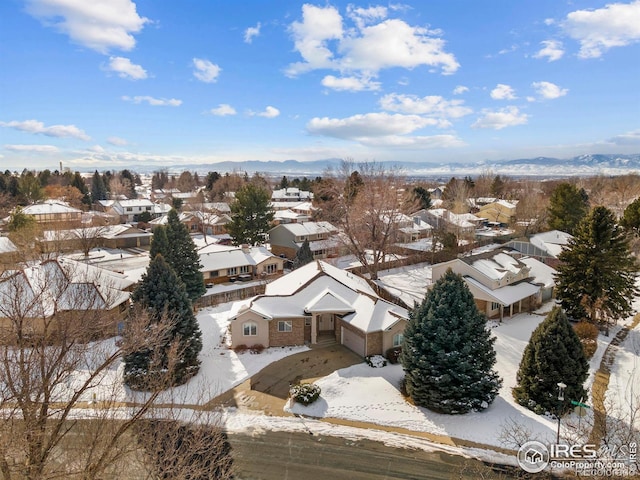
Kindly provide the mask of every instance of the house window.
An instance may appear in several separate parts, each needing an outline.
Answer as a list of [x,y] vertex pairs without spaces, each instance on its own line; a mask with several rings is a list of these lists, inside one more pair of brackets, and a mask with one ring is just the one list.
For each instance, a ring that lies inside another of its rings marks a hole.
[[215,278],[219,276],[219,272],[217,271],[210,271],[209,274],[209,278]]
[[265,271],[267,274],[271,274],[276,273],[277,269],[277,264],[269,264],[265,265]]
[[492,302],[491,305],[491,310],[498,310],[500,307],[501,306],[500,303]]
[[278,324],[278,332],[291,332],[292,330],[292,322],[290,321],[279,321]]
[[240,274],[245,274],[249,273],[249,266],[244,265],[246,266],[240,266]]
[[313,320],[309,317],[306,317],[305,320],[305,326],[311,326],[311,321]]
[[227,271],[228,275],[236,275],[237,273],[237,267],[231,267],[230,269],[229,267]]
[[128,212],[132,212],[133,208],[131,207],[127,207],[126,210]]
[[398,333],[393,336],[393,345],[394,347],[401,346],[403,341],[403,335],[402,333]]
[[256,336],[257,334],[257,324],[256,324],[252,322],[248,322],[244,324],[243,325],[243,335],[246,336]]

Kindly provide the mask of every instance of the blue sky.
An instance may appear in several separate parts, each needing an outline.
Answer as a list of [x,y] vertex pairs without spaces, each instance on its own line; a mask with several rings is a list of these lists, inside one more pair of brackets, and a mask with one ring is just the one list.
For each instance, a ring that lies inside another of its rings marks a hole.
[[213,163],[218,161],[350,158],[359,161],[395,160],[439,163],[551,156],[562,158],[588,153],[640,153],[640,1],[608,3],[602,1],[418,0],[400,3],[186,0],[3,0],[0,4],[0,165],[9,169],[71,167],[109,168]]

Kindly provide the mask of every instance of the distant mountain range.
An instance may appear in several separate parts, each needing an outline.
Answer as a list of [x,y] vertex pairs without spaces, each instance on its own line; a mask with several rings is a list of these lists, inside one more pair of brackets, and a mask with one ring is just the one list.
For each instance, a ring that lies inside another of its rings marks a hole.
[[[496,161],[431,163],[425,162],[375,162],[389,168],[396,167],[411,177],[445,178],[463,175],[477,175],[488,171],[497,174],[519,177],[557,177],[601,175],[617,175],[634,172],[640,172],[640,154],[621,155],[613,154],[592,154],[578,156],[568,159],[541,157],[529,159],[502,160]],[[320,176],[329,169],[339,167],[342,159],[331,158],[322,160],[303,162],[295,160],[277,161],[266,161],[250,160],[238,162],[229,161],[207,164],[194,164],[165,167],[169,172],[194,171],[205,174],[210,171],[225,172],[246,172],[251,175],[256,172],[270,176],[304,176],[311,177]],[[151,173],[158,170],[158,166],[138,166],[128,167],[139,173]]]

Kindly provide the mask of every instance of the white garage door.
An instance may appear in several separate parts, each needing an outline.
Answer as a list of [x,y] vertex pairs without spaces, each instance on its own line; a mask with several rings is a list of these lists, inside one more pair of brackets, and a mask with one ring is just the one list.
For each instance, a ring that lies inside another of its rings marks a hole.
[[358,354],[364,357],[365,355],[365,338],[343,327],[341,327],[341,335],[342,341],[341,343]]

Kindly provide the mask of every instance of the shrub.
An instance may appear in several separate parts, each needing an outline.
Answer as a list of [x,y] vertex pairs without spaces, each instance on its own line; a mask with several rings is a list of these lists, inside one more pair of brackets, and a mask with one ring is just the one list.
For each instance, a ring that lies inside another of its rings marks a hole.
[[574,329],[582,344],[585,355],[587,359],[591,358],[597,349],[597,339],[599,332],[598,327],[594,324],[583,321],[574,325]]
[[294,401],[302,404],[306,406],[312,403],[318,399],[321,392],[321,388],[315,384],[303,383],[291,386],[289,392],[291,397]]
[[237,353],[243,353],[247,351],[248,350],[248,346],[244,344],[241,344],[234,347],[234,351]]
[[396,346],[389,349],[385,352],[385,355],[389,362],[389,363],[393,364],[397,364],[399,360],[399,357],[401,353],[401,348],[400,346]]
[[263,352],[265,348],[264,345],[260,344],[256,344],[250,347],[250,352],[253,354],[259,354]]
[[383,367],[387,365],[387,361],[383,356],[379,355],[371,355],[366,357],[365,356],[365,360],[368,365],[373,368],[379,368]]

